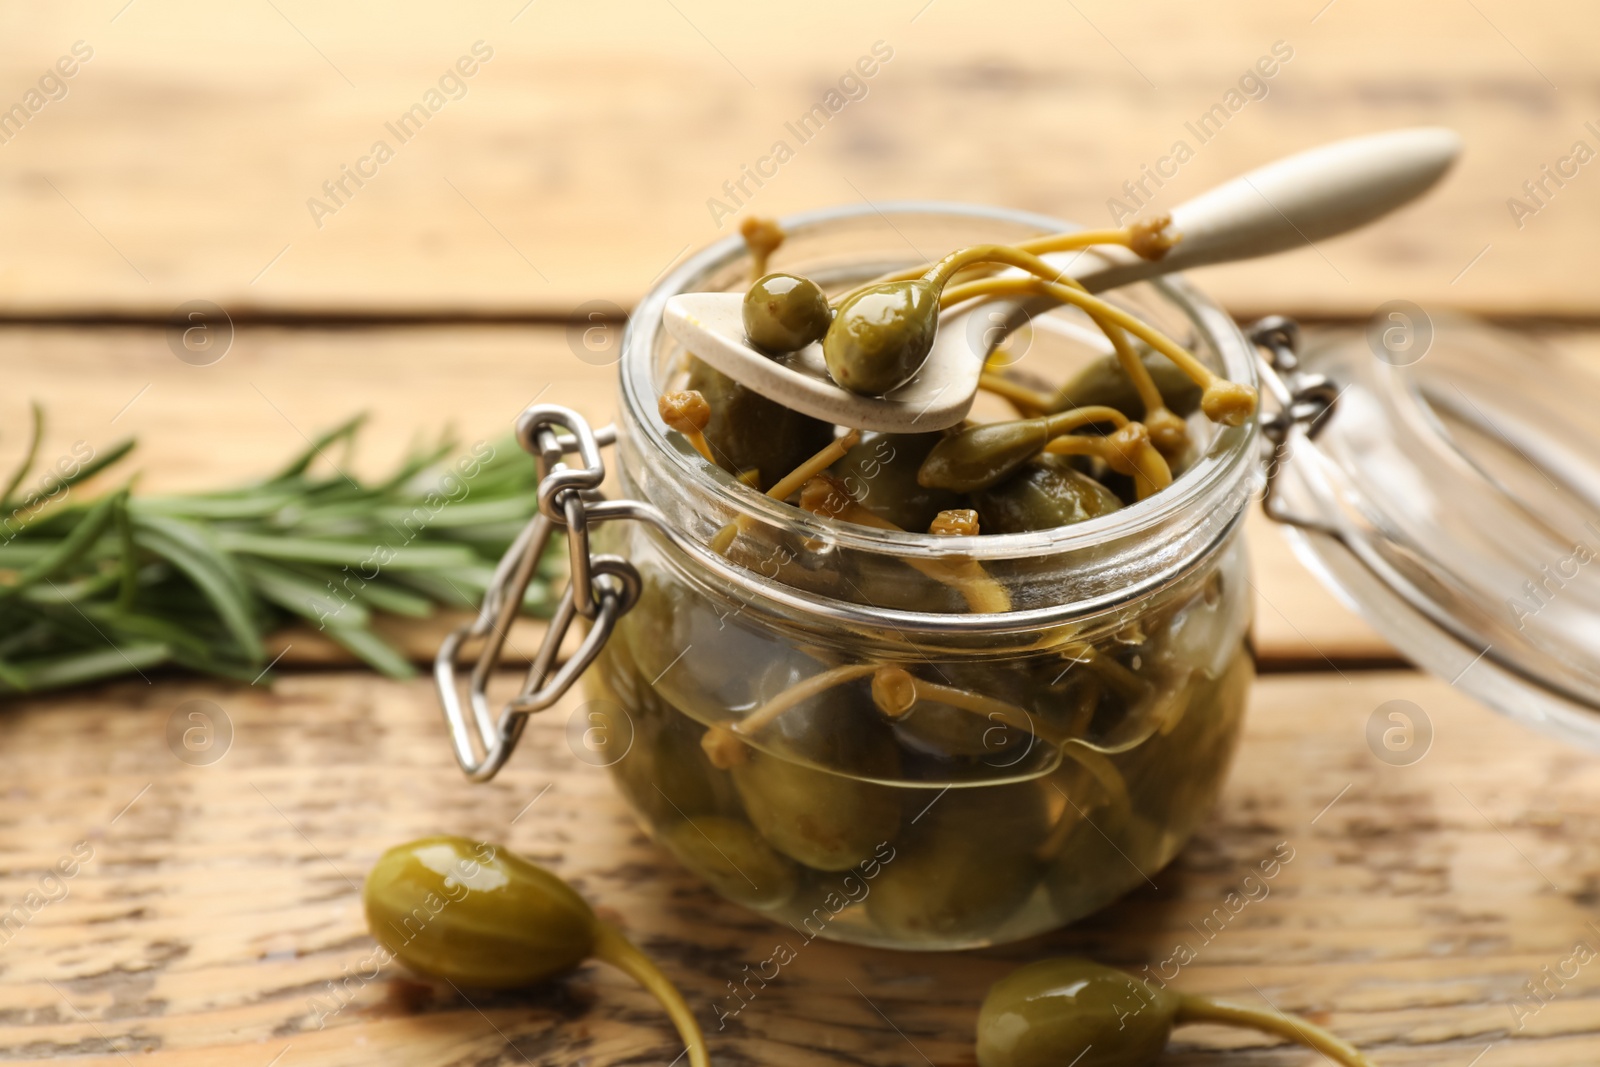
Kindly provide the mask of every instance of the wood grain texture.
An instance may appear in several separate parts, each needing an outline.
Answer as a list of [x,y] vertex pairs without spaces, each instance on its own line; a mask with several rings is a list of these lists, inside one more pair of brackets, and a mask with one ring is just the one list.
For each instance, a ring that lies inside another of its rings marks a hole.
[[[49,413],[49,433],[40,454],[48,465],[82,440],[98,450],[130,434],[141,442],[128,466],[140,471],[139,488],[153,492],[217,487],[266,473],[322,430],[361,410],[371,414],[357,453],[331,459],[356,474],[376,476],[388,469],[411,442],[451,425],[464,442],[501,439],[517,413],[534,398],[573,407],[598,424],[616,415],[615,367],[589,364],[573,356],[566,328],[477,326],[335,331],[241,328],[228,355],[209,367],[193,367],[174,358],[161,329],[15,328],[0,330],[0,370],[9,386],[0,401],[0,425],[18,429],[0,437],[0,470],[17,461],[29,399],[37,399]],[[1257,513],[1249,534],[1256,564],[1258,648],[1264,661],[1324,669],[1328,663],[1393,659],[1389,645],[1333,598],[1293,556],[1283,536]],[[426,660],[451,621],[398,625],[391,631],[410,653]],[[298,632],[283,639],[294,646],[285,662],[339,662],[340,652]],[[1585,333],[1555,337],[1562,348],[1584,354],[1600,348]],[[531,634],[512,639],[513,650],[537,647]]]
[[[1458,171],[1427,201],[1377,229],[1266,263],[1210,271],[1204,284],[1241,315],[1272,311],[1364,316],[1390,298],[1491,310],[1593,316],[1600,308],[1582,270],[1600,214],[1600,177],[1572,164],[1560,187],[1542,176],[1581,141],[1600,149],[1593,46],[1600,15],[1584,0],[1429,0],[1407,4],[1306,0],[1283,4],[1028,0],[1004,9],[919,0],[870,5],[828,0],[783,9],[718,0],[612,0],[575,6],[507,1],[453,8],[417,2],[318,5],[302,0],[221,9],[201,1],[78,0],[52,5],[9,5],[0,19],[0,107],[18,102],[77,40],[95,54],[0,150],[0,310],[19,316],[117,309],[162,317],[183,300],[210,298],[234,310],[561,314],[595,298],[628,307],[684,251],[731,232],[707,203],[785,140],[794,155],[738,198],[764,214],[903,198],[995,203],[1098,224],[1109,217],[1108,201],[1184,140],[1195,154],[1152,197],[1150,208],[1168,207],[1246,169],[1326,140],[1403,125],[1446,123],[1463,132],[1469,150]],[[406,141],[387,130],[481,39],[494,55]],[[805,141],[788,130],[881,40],[894,55]],[[1227,95],[1277,41],[1293,52],[1255,100]],[[322,188],[384,140],[395,155],[333,199]],[[1187,127],[1219,104],[1227,121],[1202,139]],[[1538,212],[1517,220],[1507,206],[1518,195]],[[1522,190],[1530,179],[1547,183],[1536,201]],[[312,197],[338,210],[314,219]]]
[[[80,697],[19,703],[0,714],[0,902],[11,908],[80,840],[94,851],[59,901],[44,906],[0,951],[0,1060],[72,1056],[91,1066],[219,1064],[371,1064],[669,1063],[681,1049],[650,1000],[616,972],[588,965],[567,981],[528,993],[468,997],[418,984],[393,967],[349,985],[351,1003],[318,1028],[308,999],[363,968],[374,946],[365,931],[357,889],[380,851],[402,839],[445,830],[504,842],[559,871],[638,940],[685,990],[721,1064],[969,1064],[973,1018],[987,984],[1025,960],[1077,951],[1134,968],[1164,960],[1183,942],[1198,956],[1177,979],[1182,988],[1305,1012],[1369,1050],[1384,1067],[1464,1067],[1487,1048],[1482,1064],[1580,1067],[1600,1055],[1600,969],[1583,967],[1517,1032],[1510,1004],[1581,941],[1600,945],[1600,765],[1479,709],[1442,683],[1407,673],[1273,677],[1259,682],[1232,782],[1196,841],[1148,887],[1070,930],[1004,948],[958,955],[910,955],[811,941],[715,898],[639,831],[601,770],[573,759],[562,733],[577,698],[534,720],[509,768],[489,786],[468,785],[453,765],[429,689],[343,673],[288,678],[273,692],[196,683],[118,684]],[[167,718],[189,699],[213,700],[232,721],[232,748],[212,766],[181,765],[166,748]],[[1243,1033],[1183,1030],[1166,1064],[1309,1064],[1315,1057]],[[1367,748],[1366,722],[1381,703],[1412,700],[1432,722],[1432,748],[1412,766],[1385,765]],[[1294,853],[1266,895],[1205,938],[1201,923],[1280,842]],[[743,973],[787,940],[798,956],[719,1032],[714,1007]]]

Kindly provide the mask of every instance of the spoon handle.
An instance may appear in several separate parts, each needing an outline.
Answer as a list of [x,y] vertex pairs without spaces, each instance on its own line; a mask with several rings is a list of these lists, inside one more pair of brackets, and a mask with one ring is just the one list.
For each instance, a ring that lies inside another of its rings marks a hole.
[[1295,248],[1350,231],[1401,207],[1431,187],[1447,172],[1461,151],[1460,136],[1444,127],[1421,127],[1396,130],[1335,142],[1292,155],[1227,182],[1172,209],[1172,230],[1182,235],[1182,241],[1160,260],[1146,262],[1119,248],[1105,249],[1104,266],[1091,266],[1077,277],[1090,291],[1102,291],[1142,279],[1209,264],[1255,258]]

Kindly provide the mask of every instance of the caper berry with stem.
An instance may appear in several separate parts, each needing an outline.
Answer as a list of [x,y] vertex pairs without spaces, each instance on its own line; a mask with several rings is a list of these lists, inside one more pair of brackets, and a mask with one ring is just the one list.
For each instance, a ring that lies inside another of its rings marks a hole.
[[742,307],[743,322],[748,338],[755,347],[771,355],[779,355],[796,351],[824,337],[832,321],[832,312],[824,291],[812,280],[790,274],[774,273],[759,278],[746,293]]
[[698,359],[692,359],[686,388],[700,393],[710,407],[710,419],[702,429],[716,465],[736,476],[752,470],[758,471],[756,488],[764,491],[835,438],[833,425],[782,405],[745,386]]
[[977,1060],[980,1067],[1146,1067],[1157,1062],[1174,1026],[1190,1023],[1207,1023],[1248,1028],[1280,1036],[1317,1051],[1343,1067],[1374,1067],[1372,1061],[1348,1043],[1310,1022],[1274,1011],[1246,1008],[1176,991],[1082,957],[1064,957],[1037,961],[1010,974],[991,987],[980,1010],[977,1028]]
[[786,705],[754,732],[758,748],[727,727],[712,727],[703,744],[713,763],[729,771],[751,822],[777,851],[809,867],[827,871],[843,871],[871,857],[878,845],[894,837],[902,820],[898,791],[876,782],[895,779],[900,773],[900,752],[887,728],[873,715],[851,683],[830,686],[799,702]]
[[586,901],[556,875],[502,848],[454,836],[434,836],[395,846],[382,855],[366,880],[362,899],[372,936],[412,971],[459,986],[494,989],[522,988],[564,974],[589,958],[602,959],[633,977],[663,1005],[686,1044],[691,1067],[710,1067],[704,1038],[681,994],[659,969],[616,928],[598,918]]
[[663,392],[658,399],[658,412],[664,423],[671,429],[685,436],[696,450],[709,462],[716,463],[715,457],[703,433],[712,416],[711,408],[702,393],[693,390]]
[[[906,558],[905,564],[926,576],[957,590],[973,612],[1001,612],[1010,610],[1011,600],[1008,591],[990,575],[979,562],[971,559],[924,559]],[[898,526],[882,518],[854,500],[842,484],[827,476],[810,479],[801,492],[800,508],[826,517],[882,529],[901,530]]]
[[1076,430],[1098,425],[1120,428],[1131,425],[1125,415],[1111,408],[1087,407],[1043,417],[978,424],[946,436],[931,449],[918,472],[917,478],[919,485],[961,493],[979,491],[999,483],[1057,438]]
[[918,470],[929,452],[944,437],[940,432],[911,434],[867,433],[830,470],[855,501],[871,512],[904,530],[925,531],[939,512],[964,506],[964,500],[959,493],[924,487],[917,480]]
[[935,339],[939,309],[938,289],[923,279],[873,285],[849,296],[841,303],[822,343],[828,373],[840,387],[860,394],[883,395],[912,378],[927,358]]
[[1031,780],[1017,783],[980,785],[929,791],[916,820],[895,843],[896,859],[885,865],[867,900],[867,912],[879,928],[905,939],[962,941],[993,935],[1031,894],[1043,870],[1034,852],[1050,828],[1049,806],[1041,782]]
[[[729,815],[739,811],[738,797],[726,777],[710,764],[699,743],[704,728],[669,706],[657,714],[643,709],[662,702],[653,693],[644,701],[619,703],[618,711],[629,708],[634,724],[634,736],[624,755],[609,766],[625,798],[652,823],[704,816]],[[603,675],[617,657],[611,657],[591,673],[591,684],[600,687]],[[609,715],[609,711],[593,712],[589,714]],[[640,688],[649,692],[647,681]]]
[[780,907],[792,898],[798,886],[798,872],[794,863],[774,850],[751,825],[741,820],[716,816],[704,816],[683,820],[669,827],[662,835],[663,842],[692,870],[706,880],[721,894],[746,906],[759,909]]
[[[1054,411],[1086,406],[1101,406],[1114,408],[1133,420],[1143,416],[1143,401],[1133,381],[1128,377],[1117,354],[1108,353],[1084,365],[1056,394],[1053,405]],[[1138,355],[1169,410],[1180,417],[1191,415],[1200,407],[1202,387],[1169,360],[1145,348]]]
[[1080,522],[1120,509],[1121,500],[1100,482],[1073,468],[1065,457],[1047,454],[1032,459],[1008,479],[973,496],[984,530],[993,533],[1013,533],[1050,529]]
[[752,277],[759,277],[767,273],[767,265],[771,257],[785,241],[787,235],[776,220],[758,216],[746,216],[739,225],[740,234],[750,252]]

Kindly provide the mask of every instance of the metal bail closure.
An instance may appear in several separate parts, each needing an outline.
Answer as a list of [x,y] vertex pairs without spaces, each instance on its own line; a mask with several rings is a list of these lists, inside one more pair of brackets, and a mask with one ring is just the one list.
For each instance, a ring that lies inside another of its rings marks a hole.
[[1260,363],[1261,379],[1278,405],[1278,410],[1261,418],[1262,436],[1273,448],[1265,463],[1265,485],[1262,501],[1263,511],[1276,522],[1335,535],[1325,524],[1288,511],[1276,491],[1281,467],[1297,445],[1315,439],[1339,399],[1339,388],[1325,375],[1305,372],[1299,362],[1300,331],[1297,322],[1282,316],[1269,316],[1258,321],[1248,331],[1249,340],[1265,353]]
[[[596,657],[620,617],[636,604],[642,587],[638,572],[628,561],[615,556],[590,554],[589,521],[624,516],[626,512],[591,516],[590,510],[605,505],[599,489],[606,473],[599,449],[614,442],[615,434],[610,426],[594,431],[578,413],[557,405],[530,405],[517,420],[516,437],[523,448],[536,457],[539,473],[538,510],[498,563],[475,621],[452,632],[442,643],[433,663],[436,687],[458,762],[472,781],[487,781],[504,765],[519,738],[528,715],[554,705]],[[519,692],[494,715],[487,691],[511,627],[521,611],[528,584],[557,529],[565,531],[569,552],[569,580]],[[484,641],[469,678],[470,721],[461,699],[456,666],[465,645],[478,640]],[[574,654],[557,668],[556,661],[568,630],[580,615],[588,622],[588,630]],[[567,462],[575,453],[577,465]]]
[[1278,410],[1262,417],[1263,434],[1275,446],[1267,468],[1265,512],[1287,527],[1291,545],[1318,577],[1408,659],[1493,708],[1570,741],[1600,750],[1600,661],[1594,654],[1600,601],[1600,451],[1600,382],[1582,364],[1528,337],[1456,315],[1411,307],[1390,308],[1361,329],[1323,328],[1304,337],[1284,318],[1262,320],[1248,334],[1262,351],[1262,379]]

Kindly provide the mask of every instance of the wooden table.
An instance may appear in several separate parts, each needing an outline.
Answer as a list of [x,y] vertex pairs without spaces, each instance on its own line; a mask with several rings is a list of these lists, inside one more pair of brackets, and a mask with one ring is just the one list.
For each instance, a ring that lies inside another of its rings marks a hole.
[[[1468,156],[1437,194],[1370,232],[1203,278],[1241,320],[1270,310],[1356,325],[1387,299],[1485,312],[1600,366],[1590,244],[1600,218],[1600,180],[1587,165],[1534,201],[1522,187],[1585,141],[1598,148],[1593,8],[1574,2],[1195,4],[1027,3],[975,11],[948,0],[862,7],[834,0],[783,9],[702,0],[356,8],[282,0],[225,12],[191,0],[116,0],[8,9],[0,18],[0,106],[8,106],[83,41],[66,88],[0,145],[0,464],[15,458],[30,398],[54,417],[44,454],[139,435],[143,488],[197,488],[259,473],[356,408],[374,413],[356,468],[375,472],[416,433],[453,421],[465,439],[498,436],[534,395],[609,417],[614,371],[576,359],[568,335],[575,315],[618,316],[685,251],[728,232],[725,190],[880,41],[893,53],[773,176],[740,198],[761,213],[915,197],[989,201],[1094,222],[1181,138],[1198,150],[1149,202],[1159,209],[1292,148],[1387,126],[1445,122],[1467,135]],[[1303,569],[1271,526],[1256,520],[1257,641],[1264,670],[1231,783],[1207,827],[1169,869],[1106,913],[1044,939],[968,955],[902,955],[815,942],[721,1032],[713,1008],[729,982],[791,933],[712,897],[632,825],[601,771],[571,759],[561,736],[572,701],[539,718],[500,779],[472,787],[454,769],[428,687],[372,678],[302,632],[282,635],[287,675],[272,691],[165,675],[0,708],[0,913],[26,900],[51,865],[93,852],[0,951],[0,1060],[75,1057],[92,1064],[667,1063],[681,1050],[644,994],[596,966],[543,991],[466,1001],[385,970],[319,1029],[308,1001],[368,956],[357,887],[390,843],[441,829],[503,841],[563,873],[663,963],[709,1029],[716,1063],[968,1064],[972,1022],[986,985],[1020,961],[1071,950],[1138,967],[1197,944],[1184,987],[1277,1005],[1321,1019],[1389,1065],[1590,1065],[1600,1058],[1600,963],[1584,966],[1530,1015],[1525,988],[1600,938],[1600,765],[1491,715],[1442,682],[1422,676]],[[167,720],[189,699],[220,706],[235,731],[226,757],[204,768],[178,763],[166,747]],[[1377,760],[1364,739],[1369,716],[1396,698],[1418,704],[1435,731],[1427,756],[1404,768]],[[191,299],[221,304],[236,328],[227,357],[203,368],[173,358],[166,324]],[[1203,946],[1194,926],[1280,841],[1295,851],[1274,891]],[[1245,1034],[1184,1030],[1169,1062],[1287,1064],[1313,1060]],[[1203,146],[1187,129],[1280,42],[1293,53]],[[481,41],[478,60],[404,143],[386,130]],[[323,191],[385,138],[397,149],[360,187]],[[433,623],[394,632],[422,660],[441,632]]]

